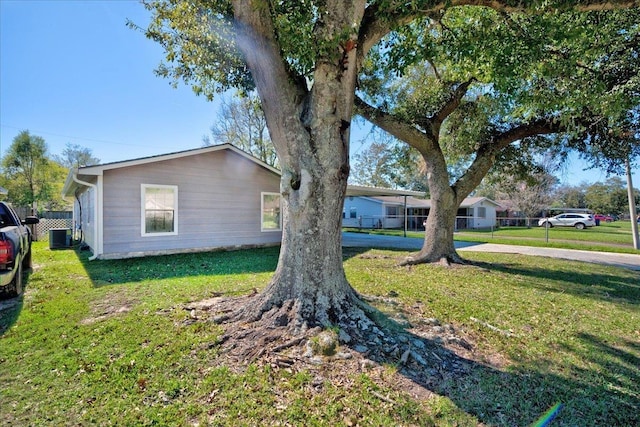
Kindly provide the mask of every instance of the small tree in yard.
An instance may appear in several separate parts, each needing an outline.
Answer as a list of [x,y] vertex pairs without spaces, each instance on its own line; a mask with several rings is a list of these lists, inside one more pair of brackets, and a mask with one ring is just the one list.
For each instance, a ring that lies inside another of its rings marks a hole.
[[[266,289],[251,298],[238,310],[222,317],[230,320],[259,321],[250,332],[244,323],[228,336],[251,338],[251,351],[259,352],[266,333],[282,336],[285,330],[299,335],[312,326],[340,325],[343,340],[367,335],[374,325],[372,310],[357,294],[347,281],[342,263],[341,236],[341,217],[349,172],[349,140],[358,75],[373,46],[396,29],[427,16],[440,17],[446,4],[423,1],[416,2],[331,0],[322,2],[235,0],[230,1],[190,0],[159,0],[144,3],[154,14],[146,35],[164,46],[168,62],[157,70],[160,75],[192,84],[195,91],[210,97],[231,87],[257,90],[282,172],[280,185],[283,205],[283,234],[278,266]],[[514,6],[514,2],[494,1],[489,4],[499,10],[528,10],[529,5]],[[564,7],[578,4],[588,8],[610,7],[610,2],[563,3]],[[388,54],[404,55],[400,50],[387,50]],[[478,3],[461,1],[454,4]]]
[[63,167],[49,159],[47,145],[42,137],[31,134],[26,130],[19,133],[14,139],[5,156],[2,160],[3,176],[3,185],[8,191],[8,200],[18,206],[29,206],[35,214],[40,208],[55,209],[65,205],[64,201],[60,195],[65,172]]
[[557,178],[550,174],[545,172],[532,174],[528,179],[519,179],[513,176],[502,175],[503,179],[499,182],[497,190],[497,197],[501,200],[506,200],[509,208],[513,210],[521,212],[525,215],[527,223],[527,227],[531,227],[531,219],[549,207],[554,188],[557,183]]

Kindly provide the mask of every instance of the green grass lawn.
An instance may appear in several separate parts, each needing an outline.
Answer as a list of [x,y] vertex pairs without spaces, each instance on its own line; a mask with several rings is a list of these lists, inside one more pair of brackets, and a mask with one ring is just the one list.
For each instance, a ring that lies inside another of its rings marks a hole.
[[[0,425],[315,425],[319,426],[478,425],[527,426],[556,403],[564,404],[552,426],[623,426],[640,424],[640,272],[599,265],[516,255],[464,252],[477,266],[449,268],[430,265],[397,267],[402,252],[352,249],[344,254],[347,277],[360,294],[393,298],[393,309],[417,315],[411,322],[434,318],[465,335],[474,348],[462,360],[469,367],[464,375],[451,376],[447,366],[434,367],[430,381],[419,385],[423,393],[413,394],[398,386],[403,371],[394,365],[347,375],[338,383],[329,382],[306,370],[250,365],[242,369],[223,364],[219,355],[220,327],[192,317],[187,304],[217,295],[242,295],[266,285],[277,263],[278,248],[155,257],[115,261],[88,261],[88,252],[48,249],[44,241],[34,244],[34,267],[23,298],[4,302],[0,314]],[[328,362],[323,369],[341,369],[338,362]]]

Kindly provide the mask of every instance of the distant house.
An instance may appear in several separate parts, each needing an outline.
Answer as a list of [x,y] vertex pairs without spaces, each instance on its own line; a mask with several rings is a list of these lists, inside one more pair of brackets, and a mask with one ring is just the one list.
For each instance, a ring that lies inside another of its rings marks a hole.
[[391,197],[389,202],[385,201],[385,197],[358,197],[350,196],[345,199],[342,217],[344,227],[375,228],[402,228],[404,225],[404,204],[401,197]]
[[[344,202],[343,219],[343,226],[348,227],[377,228],[402,228],[406,227],[410,230],[424,230],[423,222],[427,217],[431,208],[431,200],[418,198],[413,196],[404,197],[392,196],[370,196],[368,197],[347,197]],[[488,228],[496,224],[496,211],[500,208],[500,204],[485,197],[472,197],[464,199],[458,210],[456,218],[456,229],[469,229]]]
[[[92,251],[92,259],[110,259],[154,255],[276,245],[281,244],[282,226],[280,184],[280,171],[230,144],[224,144],[143,158],[71,169],[63,187],[63,195],[74,199],[73,218],[73,233],[76,239],[81,239]],[[420,193],[356,186],[348,186],[347,195],[415,195]]]
[[503,207],[497,202],[485,197],[470,197],[464,199],[459,208],[457,218],[456,229],[476,229],[489,228],[496,225],[497,211]]

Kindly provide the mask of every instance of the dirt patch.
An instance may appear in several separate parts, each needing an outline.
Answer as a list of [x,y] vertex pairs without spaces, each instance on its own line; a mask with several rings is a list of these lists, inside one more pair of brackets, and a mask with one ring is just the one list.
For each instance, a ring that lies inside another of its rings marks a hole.
[[123,292],[111,292],[104,299],[98,300],[92,303],[91,308],[91,316],[80,321],[80,323],[84,325],[92,324],[129,312],[136,305],[137,301]]
[[93,317],[83,319],[80,323],[84,325],[88,325],[114,317],[120,314],[125,313],[130,311],[132,307],[129,305],[125,305],[123,306],[110,306],[102,308],[100,314]]

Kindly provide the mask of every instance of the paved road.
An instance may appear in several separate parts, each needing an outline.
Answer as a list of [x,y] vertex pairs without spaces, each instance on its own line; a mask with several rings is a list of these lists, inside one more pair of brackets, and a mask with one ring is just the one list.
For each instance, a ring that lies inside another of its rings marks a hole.
[[[640,254],[625,254],[565,249],[546,248],[536,247],[455,241],[455,248],[461,251],[477,251],[509,253],[551,257],[617,266],[640,271]],[[422,246],[422,239],[391,236],[371,235],[369,234],[344,232],[343,237],[343,247],[371,247],[395,249],[400,249],[410,251],[418,251]]]

